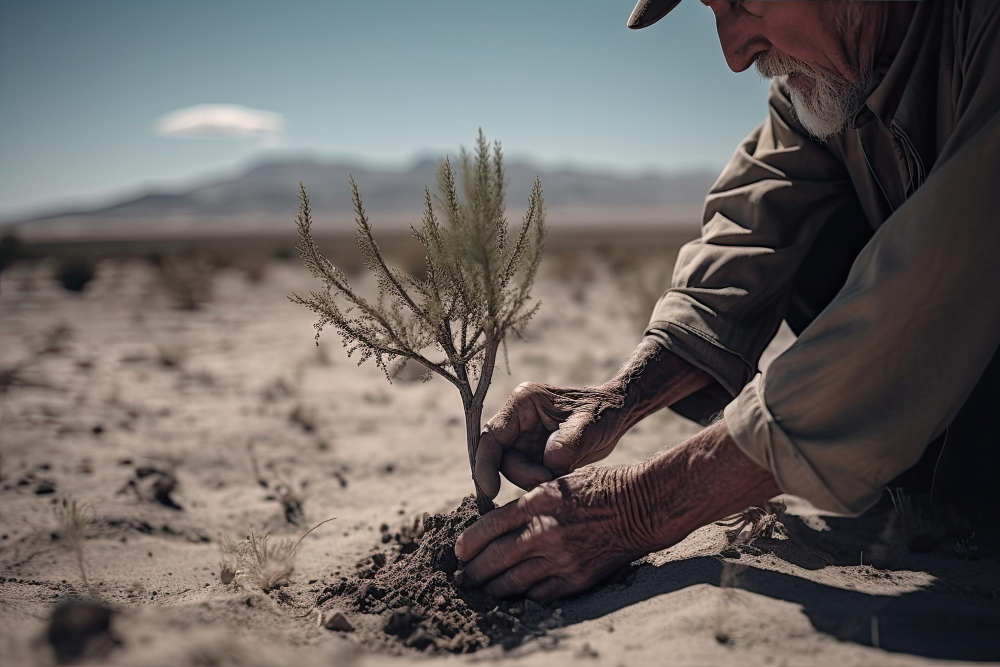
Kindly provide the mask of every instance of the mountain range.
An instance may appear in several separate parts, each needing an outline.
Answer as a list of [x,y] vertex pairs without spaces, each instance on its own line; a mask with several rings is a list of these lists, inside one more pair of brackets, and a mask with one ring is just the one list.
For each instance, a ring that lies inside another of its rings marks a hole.
[[[402,169],[377,169],[350,162],[309,159],[274,159],[254,164],[234,178],[220,178],[180,191],[154,191],[101,208],[72,210],[6,223],[28,238],[128,236],[223,235],[234,233],[277,233],[288,228],[296,213],[298,182],[305,182],[310,195],[317,232],[335,233],[354,229],[349,179],[353,174],[375,227],[402,229],[420,219],[425,184],[435,189],[437,160],[421,159]],[[522,216],[534,177],[541,178],[550,226],[609,224],[638,226],[659,225],[697,227],[704,196],[718,173],[702,170],[666,175],[650,174],[632,177],[605,171],[568,168],[546,169],[525,161],[507,161],[505,165],[508,178],[508,217],[514,222]]]

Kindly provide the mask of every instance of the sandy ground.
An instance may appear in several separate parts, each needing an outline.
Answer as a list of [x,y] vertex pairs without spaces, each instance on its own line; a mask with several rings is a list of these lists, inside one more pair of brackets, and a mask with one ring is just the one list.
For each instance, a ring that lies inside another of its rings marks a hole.
[[[332,334],[314,347],[311,315],[284,298],[310,284],[298,264],[273,262],[257,285],[234,269],[216,273],[213,301],[193,313],[176,309],[145,262],[102,262],[96,278],[81,295],[64,291],[51,279],[52,267],[42,262],[16,265],[3,274],[0,290],[0,370],[7,370],[0,396],[0,661],[7,665],[51,665],[54,655],[41,636],[57,601],[86,596],[71,546],[58,530],[52,508],[67,495],[94,508],[82,549],[94,597],[119,610],[112,622],[113,641],[93,661],[113,665],[407,664],[411,662],[497,662],[514,664],[913,665],[953,659],[1000,660],[1000,569],[996,553],[982,548],[971,561],[962,545],[946,542],[922,555],[886,548],[886,517],[857,522],[820,516],[792,498],[779,535],[731,550],[721,526],[704,527],[670,550],[654,554],[627,580],[558,605],[559,627],[508,652],[497,646],[466,656],[424,654],[371,642],[374,619],[354,618],[356,632],[342,633],[319,627],[311,609],[319,593],[379,546],[382,523],[392,532],[427,512],[448,512],[471,490],[459,399],[443,380],[387,382],[374,367],[355,367]],[[593,253],[545,262],[536,292],[545,302],[525,341],[510,345],[512,375],[498,373],[486,405],[489,415],[523,379],[579,385],[606,380],[634,346],[641,331],[641,304],[621,296],[622,281]],[[297,537],[305,528],[289,525],[272,489],[282,482],[303,499],[305,526],[336,516],[303,541],[289,586],[269,595],[220,582],[221,537],[241,538],[249,525],[278,537]],[[645,457],[696,432],[697,426],[665,411],[640,424],[622,441],[609,463]],[[173,509],[149,498],[161,471],[177,478]],[[518,490],[505,487],[501,499],[512,499]]]

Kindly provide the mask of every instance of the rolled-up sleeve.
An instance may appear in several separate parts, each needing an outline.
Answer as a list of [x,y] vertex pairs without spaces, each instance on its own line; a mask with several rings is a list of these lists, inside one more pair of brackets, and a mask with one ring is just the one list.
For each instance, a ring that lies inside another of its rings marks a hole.
[[701,237],[681,248],[670,287],[658,301],[645,332],[671,351],[712,376],[717,382],[672,407],[683,415],[704,422],[710,412],[719,412],[754,376],[761,353],[774,336],[786,312],[792,279],[820,229],[838,215],[859,215],[856,196],[842,162],[827,147],[809,139],[805,131],[792,118],[789,101],[776,82],[769,89],[769,116],[739,147],[706,198]]
[[772,471],[782,491],[806,498],[822,509],[848,514],[859,514],[877,500],[884,484],[916,462],[928,444],[950,424],[1000,345],[1000,219],[996,202],[1000,157],[1000,93],[995,74],[987,75],[982,69],[996,67],[997,48],[991,55],[985,48],[969,57],[969,80],[978,82],[959,101],[956,126],[925,183],[886,221],[859,255],[842,290],[790,348],[748,384],[724,412],[733,439],[748,456]]

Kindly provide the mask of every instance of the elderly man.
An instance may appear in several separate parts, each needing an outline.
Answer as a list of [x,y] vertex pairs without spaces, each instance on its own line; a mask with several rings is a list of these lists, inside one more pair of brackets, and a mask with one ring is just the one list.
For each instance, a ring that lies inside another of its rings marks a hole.
[[[885,486],[906,471],[910,492],[930,492],[936,500],[959,500],[963,490],[993,489],[998,451],[993,403],[1000,390],[1000,256],[1000,218],[991,200],[1000,186],[1000,6],[996,0],[927,0],[923,2],[794,2],[702,0],[714,13],[725,59],[734,72],[752,67],[771,79],[766,120],[741,144],[707,197],[701,238],[682,248],[670,288],[659,301],[641,343],[614,379],[597,388],[566,389],[530,383],[521,385],[484,431],[476,472],[480,487],[495,496],[500,474],[530,492],[482,518],[461,536],[455,550],[467,564],[467,578],[493,595],[554,599],[583,591],[635,557],[673,545],[700,526],[782,493],[803,497],[821,509],[856,516],[876,502]],[[625,432],[646,415],[666,406],[709,426],[689,440],[642,462],[620,467],[581,467],[607,456]],[[761,375],[756,362],[784,319],[799,338]],[[628,26],[641,29],[664,17],[680,0],[639,0]]]

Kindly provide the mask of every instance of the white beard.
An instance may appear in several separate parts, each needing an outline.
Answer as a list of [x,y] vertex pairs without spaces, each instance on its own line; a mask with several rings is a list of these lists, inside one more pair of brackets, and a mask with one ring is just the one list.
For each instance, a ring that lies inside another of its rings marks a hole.
[[[808,92],[803,92],[793,85],[784,85],[791,99],[794,115],[808,132],[816,139],[823,141],[843,130],[855,115],[865,104],[873,78],[872,57],[863,58],[853,81],[838,75],[821,71],[802,61],[782,53],[767,51],[759,56],[755,63],[758,73],[765,78],[786,77],[792,73],[810,78],[813,84]],[[863,18],[860,6],[852,3],[846,5],[845,11],[836,17],[839,31],[846,37],[857,36]]]
[[[786,82],[785,88],[790,96],[795,117],[814,138],[823,141],[843,130],[865,103],[872,78],[871,68],[865,68],[859,73],[856,81],[850,81],[842,77],[817,70],[805,62],[769,50],[756,60],[757,71],[766,78],[783,77]],[[792,73],[810,78],[814,84],[807,93],[787,83],[787,76]]]

